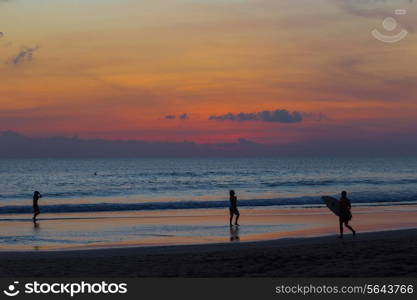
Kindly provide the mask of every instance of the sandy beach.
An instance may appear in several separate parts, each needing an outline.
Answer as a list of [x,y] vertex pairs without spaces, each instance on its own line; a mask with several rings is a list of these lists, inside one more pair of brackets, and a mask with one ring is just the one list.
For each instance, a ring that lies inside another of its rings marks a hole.
[[266,241],[223,244],[158,247],[138,247],[69,251],[50,251],[25,253],[7,252],[0,253],[0,277],[59,277],[63,276],[100,277],[243,277],[340,277],[350,276],[354,277],[417,276],[417,228],[408,230],[386,231],[359,234],[356,238],[348,237],[342,240],[329,236],[309,238],[291,238]]
[[[355,239],[348,231],[343,240],[337,238],[338,232],[337,218],[325,208],[276,209],[242,209],[242,225],[237,233],[225,224],[224,210],[203,210],[152,212],[124,212],[108,214],[97,214],[93,217],[85,214],[43,215],[36,229],[22,217],[2,218],[2,229],[6,236],[10,230],[18,241],[18,231],[36,237],[23,245],[3,244],[0,253],[0,277],[109,276],[138,277],[259,277],[280,276],[284,277],[311,276],[417,276],[417,207],[413,205],[398,206],[355,207],[352,223],[359,233]],[[130,228],[151,228],[152,224],[163,227],[166,232],[171,227],[179,226],[184,229],[170,234],[145,236],[140,234],[129,236]],[[89,227],[98,238],[109,233],[126,234],[126,239],[113,240],[113,234],[108,241],[82,243],[89,238],[88,232],[79,238],[80,232],[87,232]],[[62,242],[49,243],[46,237],[62,234]],[[69,244],[65,237],[69,232],[75,236]],[[192,228],[209,228],[197,235]],[[36,234],[45,236],[41,243],[37,245]]]
[[[163,246],[263,241],[283,238],[312,237],[338,234],[338,219],[326,207],[300,208],[270,207],[266,208],[259,207],[255,208],[241,208],[241,227],[231,229],[228,225],[228,209],[197,209],[153,211],[70,213],[41,214],[38,223],[34,227],[30,215],[21,214],[9,215],[1,215],[0,222],[2,233],[0,240],[0,251],[21,251],[76,250],[106,248]],[[360,232],[417,228],[417,205],[398,205],[394,206],[358,206],[353,209],[353,219],[350,224]]]

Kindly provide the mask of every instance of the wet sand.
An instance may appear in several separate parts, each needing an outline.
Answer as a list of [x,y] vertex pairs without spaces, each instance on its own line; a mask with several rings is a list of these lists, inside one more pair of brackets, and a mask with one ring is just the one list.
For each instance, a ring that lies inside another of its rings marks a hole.
[[[24,251],[69,250],[108,248],[182,245],[198,244],[258,241],[292,237],[310,237],[326,235],[336,235],[338,231],[338,219],[326,208],[264,208],[248,209],[242,208],[240,222],[242,226],[231,230],[228,225],[228,211],[219,209],[121,212],[104,213],[54,214],[42,214],[37,227],[33,226],[30,215],[0,216],[0,223],[2,231],[0,238],[0,251]],[[350,224],[359,232],[401,229],[410,228],[417,228],[417,205],[404,205],[401,206],[355,207],[353,219]]]
[[[33,248],[31,243],[16,250],[13,245],[3,245],[0,254],[0,277],[58,277],[62,276],[81,277],[226,277],[255,277],[350,276],[417,276],[417,229],[406,228],[417,228],[417,208],[414,204],[405,206],[355,207],[352,224],[359,233],[355,239],[347,232],[343,241],[337,238],[338,220],[324,208],[296,209],[242,209],[242,224],[238,234],[231,232],[225,221],[224,212],[217,210],[154,212],[139,212],[86,215],[77,214],[67,215],[44,215],[40,222],[40,231],[76,232],[80,227],[98,231],[115,230],[132,226],[149,226],[162,223],[167,228],[180,224],[188,229],[204,224],[205,228],[217,227],[221,234],[203,235],[194,235],[186,230],[177,235],[121,240],[117,242],[105,242],[69,245],[65,243],[58,245]],[[2,218],[2,230],[6,234],[24,229],[31,225],[22,219],[11,220]],[[252,233],[248,228],[257,228],[273,228],[264,232]],[[284,224],[276,230],[271,225]]]

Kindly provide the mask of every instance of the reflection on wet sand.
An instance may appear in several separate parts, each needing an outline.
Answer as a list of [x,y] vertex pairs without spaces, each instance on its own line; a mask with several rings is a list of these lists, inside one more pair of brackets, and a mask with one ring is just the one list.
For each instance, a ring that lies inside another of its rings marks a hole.
[[239,230],[239,226],[230,226],[230,241],[233,242],[238,242],[240,241]]
[[41,230],[40,229],[40,224],[39,223],[35,221],[34,223],[33,221],[33,226],[35,231]]
[[[321,208],[272,208],[241,209],[241,214],[245,216],[242,227],[234,227],[230,228],[225,220],[225,210],[213,209],[154,211],[106,212],[93,214],[85,213],[67,213],[45,214],[41,222],[34,224],[29,214],[11,215],[2,215],[0,220],[2,231],[0,239],[0,250],[6,251],[21,250],[31,250],[35,247],[42,250],[77,249],[110,247],[174,245],[185,244],[198,244],[230,242],[243,242],[292,237],[303,237],[323,235],[338,235],[338,218],[331,213],[326,207]],[[417,205],[404,206],[354,207],[354,218],[352,222],[359,232],[407,228],[417,228]]]

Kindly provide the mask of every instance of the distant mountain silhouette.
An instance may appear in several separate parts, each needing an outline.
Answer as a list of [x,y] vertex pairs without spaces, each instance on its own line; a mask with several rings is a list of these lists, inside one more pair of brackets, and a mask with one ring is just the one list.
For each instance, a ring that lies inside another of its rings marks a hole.
[[198,144],[191,142],[151,142],[132,140],[127,141],[121,140],[114,140],[92,139],[90,140],[57,136],[45,138],[33,138],[22,135],[12,131],[4,131],[0,133],[0,158],[33,158],[84,157],[188,157],[211,156],[229,156],[236,153],[235,151],[239,149],[241,155],[251,155],[251,152],[256,153],[256,151],[247,151],[255,146],[260,153],[267,154],[266,150],[264,145],[254,143],[242,139],[239,143],[212,144]]
[[263,156],[286,156],[333,155],[417,155],[417,143],[415,139],[392,139],[388,142],[384,141],[331,141],[325,142],[321,141],[305,143],[282,145],[261,144],[241,138],[237,142],[217,144],[199,144],[191,142],[151,142],[136,140],[123,140],[81,139],[77,137],[70,138],[58,136],[43,138],[33,138],[11,131],[2,131],[0,135],[0,158],[84,158],[129,157],[210,157]]

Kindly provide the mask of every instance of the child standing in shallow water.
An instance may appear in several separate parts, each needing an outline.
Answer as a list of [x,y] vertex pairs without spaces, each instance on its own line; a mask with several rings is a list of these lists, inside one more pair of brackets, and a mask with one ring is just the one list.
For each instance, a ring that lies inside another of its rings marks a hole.
[[230,221],[230,226],[232,226],[233,217],[234,215],[236,216],[235,221],[235,225],[238,226],[239,226],[238,221],[240,214],[237,208],[237,198],[235,195],[235,194],[234,190],[230,190],[229,195],[230,193],[230,205],[229,209],[230,213],[230,218],[229,223]]

